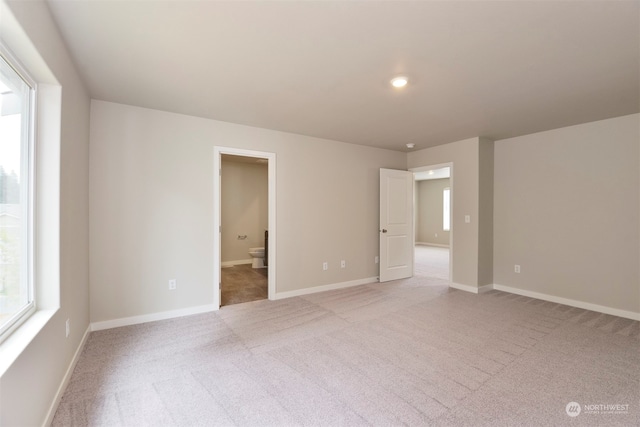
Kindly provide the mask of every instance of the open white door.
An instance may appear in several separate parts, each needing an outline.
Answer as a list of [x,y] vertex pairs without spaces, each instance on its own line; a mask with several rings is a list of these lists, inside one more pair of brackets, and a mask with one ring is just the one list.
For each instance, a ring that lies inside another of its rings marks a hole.
[[412,172],[398,170],[380,169],[380,264],[379,281],[384,282],[413,276],[414,248],[413,213],[413,194],[414,178]]

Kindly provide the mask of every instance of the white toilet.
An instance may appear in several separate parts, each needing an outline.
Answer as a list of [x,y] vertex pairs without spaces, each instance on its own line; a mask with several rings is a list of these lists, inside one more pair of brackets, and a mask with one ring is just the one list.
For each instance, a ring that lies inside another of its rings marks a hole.
[[252,268],[265,268],[264,261],[265,254],[265,250],[264,247],[258,247],[254,248],[249,248],[249,254],[252,258]]

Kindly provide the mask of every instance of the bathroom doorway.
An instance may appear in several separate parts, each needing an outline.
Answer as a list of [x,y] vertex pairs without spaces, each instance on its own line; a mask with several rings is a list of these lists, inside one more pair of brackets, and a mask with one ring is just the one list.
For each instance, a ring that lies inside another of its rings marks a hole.
[[269,298],[274,296],[275,279],[275,154],[228,148],[216,147],[214,160],[215,168],[218,172],[214,184],[216,191],[214,197],[215,229],[214,291],[217,307]]

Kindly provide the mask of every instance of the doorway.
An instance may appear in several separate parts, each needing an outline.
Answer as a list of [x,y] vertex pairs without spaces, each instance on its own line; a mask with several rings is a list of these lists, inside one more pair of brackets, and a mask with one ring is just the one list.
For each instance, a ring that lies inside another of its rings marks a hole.
[[452,199],[453,189],[453,164],[440,164],[412,169],[415,181],[414,212],[414,230],[415,236],[414,259],[414,275],[452,281],[452,250],[453,234],[451,217],[453,209]]
[[267,298],[272,299],[275,294],[276,260],[275,181],[275,153],[262,152],[232,148],[214,147],[214,194],[214,307]]

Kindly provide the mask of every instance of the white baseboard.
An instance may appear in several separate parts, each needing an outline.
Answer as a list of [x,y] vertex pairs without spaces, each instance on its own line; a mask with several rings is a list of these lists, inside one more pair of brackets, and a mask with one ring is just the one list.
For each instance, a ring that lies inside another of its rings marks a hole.
[[143,315],[97,322],[91,323],[91,331],[96,331],[137,324],[186,316],[195,314],[199,314],[214,311],[216,310],[214,303],[208,305],[196,306],[183,309],[174,310]]
[[62,397],[67,387],[73,372],[76,366],[80,356],[85,346],[91,331],[91,325],[89,325],[86,330],[77,348],[58,389],[48,412],[43,426],[50,426],[57,410]]
[[345,288],[378,282],[378,277],[371,277],[369,278],[361,279],[350,281],[318,286],[296,290],[276,293],[271,299],[276,300],[305,295],[321,292]]
[[449,285],[449,287],[468,292],[476,294],[478,294],[490,291],[490,290],[494,289],[493,285],[486,285],[478,287],[467,285],[460,284],[451,282]]
[[244,259],[242,260],[238,260],[221,262],[221,267],[231,267],[236,265],[251,264],[252,264],[252,259]]
[[616,316],[640,321],[640,313],[633,312],[599,305],[571,299],[540,293],[502,285],[494,284],[493,289],[519,295],[547,301],[566,305]]
[[416,245],[429,246],[445,248],[449,248],[449,245],[432,243],[422,242],[415,242]]

